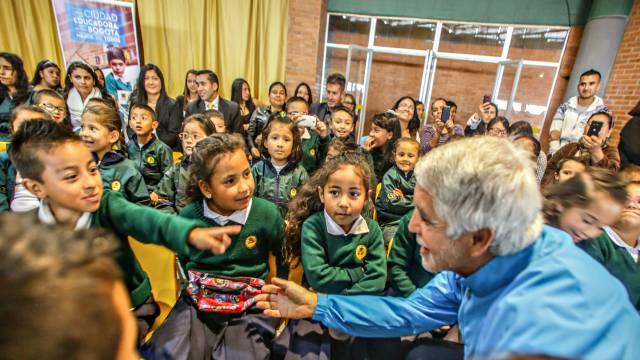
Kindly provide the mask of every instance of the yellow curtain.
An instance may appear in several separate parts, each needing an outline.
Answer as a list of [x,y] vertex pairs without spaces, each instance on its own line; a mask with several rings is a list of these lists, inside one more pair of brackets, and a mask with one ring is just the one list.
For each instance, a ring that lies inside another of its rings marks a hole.
[[245,78],[251,86],[254,97],[266,99],[269,82],[284,79],[287,29],[287,14],[288,0],[193,0],[185,1],[163,0],[137,0],[140,19],[145,62],[154,63],[163,70],[169,93],[174,96],[182,92],[184,84],[184,75],[188,69],[211,69],[217,73],[220,79],[220,93],[229,99],[233,80],[239,77]]
[[[268,85],[273,81],[284,80],[286,55],[287,17],[288,0],[187,0],[183,1],[167,0],[137,0],[136,5],[140,22],[141,44],[145,62],[157,64],[164,73],[168,91],[171,96],[176,96],[182,92],[184,84],[184,75],[188,69],[213,69],[220,77],[220,94],[229,98],[233,79],[243,77],[251,84],[253,97],[266,99]],[[0,51],[14,52],[23,58],[29,77],[33,74],[37,62],[43,59],[49,59],[63,66],[62,52],[58,44],[58,37],[51,0],[0,0]]]
[[62,53],[58,43],[57,31],[51,3],[47,0],[2,0],[0,4],[0,51],[18,54],[22,59],[29,78],[33,75],[37,62],[44,59],[48,59],[64,67],[64,63]]

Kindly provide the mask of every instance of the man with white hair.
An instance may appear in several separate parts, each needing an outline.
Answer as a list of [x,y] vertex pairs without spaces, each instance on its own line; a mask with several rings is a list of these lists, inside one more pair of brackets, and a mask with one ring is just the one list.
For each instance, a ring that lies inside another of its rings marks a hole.
[[464,340],[465,356],[477,358],[495,358],[524,355],[541,355],[564,358],[619,359],[640,359],[640,317],[629,301],[624,287],[603,268],[575,246],[566,233],[542,225],[540,213],[542,202],[529,154],[508,140],[490,137],[475,137],[460,140],[432,150],[420,160],[415,170],[417,184],[414,195],[415,210],[408,229],[416,233],[424,268],[431,272],[441,272],[425,286],[406,298],[317,294],[285,280],[275,278],[258,297],[258,305],[269,316],[292,318],[312,318],[331,328],[361,337],[394,337],[418,334],[457,322]]

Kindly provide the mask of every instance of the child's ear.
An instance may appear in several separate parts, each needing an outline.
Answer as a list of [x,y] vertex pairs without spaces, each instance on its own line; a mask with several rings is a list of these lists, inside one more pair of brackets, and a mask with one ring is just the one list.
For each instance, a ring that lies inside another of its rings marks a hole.
[[30,192],[35,196],[40,199],[43,199],[47,197],[47,193],[42,183],[39,182],[28,178],[24,178],[23,181],[23,186]]
[[211,189],[209,185],[205,181],[201,180],[198,181],[198,186],[200,190],[200,191],[206,199],[211,199],[212,195]]
[[324,203],[324,196],[322,187],[318,186],[317,190],[318,192],[321,203],[325,204]]
[[113,130],[109,132],[108,136],[108,140],[110,144],[116,144],[120,136],[120,134],[118,130]]
[[153,121],[152,123],[152,127],[154,130],[157,129],[157,128],[159,124],[159,122],[157,121]]
[[556,184],[559,180],[559,174],[560,173],[556,172],[554,174],[554,180]]

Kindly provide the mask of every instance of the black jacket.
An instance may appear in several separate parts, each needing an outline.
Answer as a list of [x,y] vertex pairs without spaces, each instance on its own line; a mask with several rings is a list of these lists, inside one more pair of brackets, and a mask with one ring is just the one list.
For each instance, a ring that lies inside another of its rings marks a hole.
[[331,112],[327,103],[323,102],[324,103],[315,103],[311,105],[310,114],[315,115],[327,125],[329,125],[330,122]]
[[640,116],[635,116],[629,120],[620,133],[620,140],[618,148],[620,153],[622,166],[632,163],[640,166]]
[[155,111],[159,123],[156,132],[159,139],[170,147],[174,149],[178,148],[179,144],[178,135],[182,125],[183,118],[182,113],[181,104],[176,103],[176,101],[169,97],[158,99]]
[[[225,125],[229,132],[234,133],[243,133],[242,121],[240,117],[239,107],[237,103],[219,97],[218,111],[219,111],[224,115]],[[185,117],[193,114],[204,113],[206,110],[205,103],[201,98],[200,100],[189,102],[185,111]]]

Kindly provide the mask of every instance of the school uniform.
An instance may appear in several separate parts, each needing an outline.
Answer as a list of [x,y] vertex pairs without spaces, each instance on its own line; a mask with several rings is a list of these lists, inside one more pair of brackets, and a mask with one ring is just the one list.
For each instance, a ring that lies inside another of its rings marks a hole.
[[264,158],[252,166],[252,172],[255,182],[255,188],[254,195],[269,201],[278,206],[284,216],[289,200],[295,196],[297,191],[308,178],[307,172],[300,164],[289,162],[284,167],[276,168],[268,158]]
[[581,248],[604,266],[612,275],[622,282],[628,293],[630,301],[636,310],[640,311],[640,264],[639,260],[640,244],[635,247],[630,246],[622,240],[616,232],[611,228],[605,225],[604,230],[600,236],[594,239],[580,242],[578,244]]
[[323,160],[323,154],[326,154],[326,148],[331,138],[328,134],[325,138],[321,138],[319,134],[314,131],[310,131],[305,128],[304,132],[301,136],[303,155],[303,157],[300,164],[304,167],[308,174],[312,174],[316,169],[320,167]]
[[[347,234],[324,210],[312,215],[303,222],[301,233],[301,259],[304,272],[303,285],[313,288],[315,292],[347,295],[366,294],[381,294],[384,289],[386,278],[386,262],[381,231],[376,222],[360,216]],[[334,358],[346,359],[367,357],[375,349],[379,349],[380,341],[374,342],[364,338],[358,339],[343,333],[331,330],[314,321],[308,320],[295,320],[289,322],[287,328],[276,342],[274,349],[277,358],[329,359]]]
[[133,161],[143,177],[149,191],[155,191],[157,185],[163,177],[164,172],[170,168],[173,163],[173,154],[171,148],[157,138],[156,134],[152,134],[152,140],[141,146],[137,141],[137,137],[135,133],[127,145],[128,158]]
[[[393,236],[400,220],[405,214],[413,209],[413,195],[416,184],[416,179],[413,170],[406,174],[395,165],[387,171],[382,180],[382,185],[381,190],[375,202],[378,216],[378,221],[383,230],[383,237],[385,242],[386,247]],[[404,196],[400,196],[393,192],[396,190],[400,190]]]
[[388,275],[390,283],[394,291],[400,294],[404,297],[407,297],[417,289],[422,287],[428,283],[436,274],[426,271],[422,265],[422,259],[419,252],[419,247],[416,240],[416,234],[409,231],[408,225],[414,210],[411,210],[400,219],[397,230],[393,238],[388,254],[387,262],[388,266]]
[[[223,254],[215,255],[208,251],[200,251],[193,249],[185,256],[181,257],[183,267],[189,275],[189,283],[163,325],[155,331],[147,346],[165,351],[174,359],[268,359],[278,319],[269,318],[253,306],[257,292],[250,293],[243,303],[245,307],[234,312],[224,312],[222,308],[204,308],[206,294],[197,297],[195,292],[211,288],[204,285],[205,278],[217,278],[216,284],[251,279],[250,284],[263,282],[269,271],[269,253],[276,255],[279,275],[286,277],[281,251],[284,227],[284,223],[276,206],[263,199],[253,197],[248,207],[225,217],[209,209],[205,201],[189,203],[181,212],[179,216],[195,220],[202,226],[213,227],[231,225],[243,225],[240,234],[231,236],[231,244]],[[225,293],[216,293],[208,295],[213,302],[225,297]],[[236,295],[242,300],[246,293]],[[250,285],[246,289],[256,291]],[[234,305],[239,305],[237,298]]]
[[148,203],[149,199],[149,192],[143,178],[134,162],[125,157],[122,153],[114,151],[110,151],[100,160],[94,155],[101,175],[104,188],[112,191],[119,192],[129,201],[135,203]]
[[156,188],[156,194],[163,198],[166,198],[169,203],[168,205],[178,214],[187,204],[186,195],[186,186],[189,174],[188,169],[191,162],[190,157],[185,157],[178,163],[173,165],[165,172],[163,177],[158,184]]
[[[165,246],[180,255],[186,255],[190,249],[187,240],[191,231],[200,225],[197,221],[176,217],[151,209],[131,203],[124,198],[121,193],[107,190],[103,193],[99,207],[96,212],[82,214],[74,229],[103,228],[110,229],[116,236],[119,241],[119,249],[115,255],[115,259],[122,272],[124,282],[129,292],[131,303],[138,320],[140,338],[143,339],[159,313],[159,309],[151,294],[151,284],[147,275],[143,270],[129,244],[128,237],[130,236],[143,243],[151,243]],[[40,206],[35,213],[40,222],[48,224],[55,224],[55,219],[46,201],[42,201]]]

